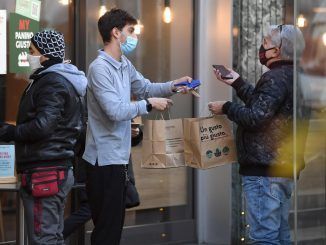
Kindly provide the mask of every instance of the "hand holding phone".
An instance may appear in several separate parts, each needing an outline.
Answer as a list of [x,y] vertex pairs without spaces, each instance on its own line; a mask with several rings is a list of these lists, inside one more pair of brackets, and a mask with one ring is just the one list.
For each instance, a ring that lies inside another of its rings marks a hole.
[[213,65],[214,71],[214,73],[217,79],[222,82],[228,85],[232,85],[234,81],[236,81],[240,76],[238,73],[233,70],[228,69],[226,68],[222,65]]
[[214,69],[218,70],[221,74],[221,78],[224,79],[233,79],[233,77],[231,71],[226,68],[225,66],[221,65],[212,65]]

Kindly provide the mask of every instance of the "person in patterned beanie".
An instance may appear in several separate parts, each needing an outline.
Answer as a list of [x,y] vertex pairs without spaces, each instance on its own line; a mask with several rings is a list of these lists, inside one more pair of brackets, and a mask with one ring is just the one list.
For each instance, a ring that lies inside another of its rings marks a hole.
[[[28,61],[30,65],[33,74],[37,70],[41,68],[47,68],[55,64],[61,63],[64,61],[65,53],[65,45],[64,38],[63,34],[54,30],[45,30],[37,33],[31,38],[30,52],[27,56]],[[32,55],[33,49],[35,49],[39,55]]]
[[63,232],[64,212],[65,202],[74,182],[74,178],[72,168],[75,155],[75,147],[84,126],[83,116],[85,115],[83,97],[86,93],[87,80],[83,72],[78,70],[76,66],[64,63],[64,38],[62,34],[53,30],[47,30],[36,33],[32,38],[28,58],[32,71],[30,78],[32,81],[24,91],[19,107],[16,125],[0,122],[0,141],[8,142],[15,141],[16,168],[22,179],[21,195],[24,206],[29,244],[64,244]]
[[64,37],[62,33],[52,30],[44,30],[46,31],[39,32],[34,35],[31,39],[32,43],[39,52],[46,57],[50,59],[57,60],[58,62],[62,62],[64,58],[65,54],[65,46]]

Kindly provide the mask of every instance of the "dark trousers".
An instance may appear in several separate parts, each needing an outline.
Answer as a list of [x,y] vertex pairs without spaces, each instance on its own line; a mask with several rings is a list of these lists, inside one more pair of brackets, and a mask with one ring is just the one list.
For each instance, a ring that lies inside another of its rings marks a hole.
[[[79,209],[74,212],[68,217],[65,219],[64,223],[64,227],[63,234],[65,240],[68,237],[77,230],[82,227],[85,223],[91,219],[91,212],[88,201],[87,193],[85,188],[81,188],[77,190],[77,196],[79,203]],[[86,168],[87,162],[81,158],[80,158],[76,160],[76,163],[74,167],[75,172],[74,173],[76,182],[79,183],[84,184],[86,181]]]
[[94,166],[88,163],[87,164],[87,174],[86,189],[92,214],[92,218],[94,225],[94,229],[91,236],[91,245],[119,245],[125,216],[125,204],[126,180],[125,165]]
[[91,219],[91,211],[88,203],[86,191],[84,188],[79,190],[80,194],[80,196],[85,196],[85,199],[82,200],[80,197],[80,206],[78,210],[72,213],[69,217],[65,219],[64,224],[63,236],[65,240],[68,237],[79,228],[82,227],[85,223]]

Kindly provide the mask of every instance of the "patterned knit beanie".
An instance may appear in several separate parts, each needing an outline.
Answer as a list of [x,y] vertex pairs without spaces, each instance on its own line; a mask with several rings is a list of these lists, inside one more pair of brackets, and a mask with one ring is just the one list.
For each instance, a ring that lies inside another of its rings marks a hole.
[[31,40],[33,44],[41,54],[51,59],[57,60],[62,62],[64,58],[65,54],[65,48],[64,37],[62,33],[52,30],[46,30],[39,32],[35,33]]

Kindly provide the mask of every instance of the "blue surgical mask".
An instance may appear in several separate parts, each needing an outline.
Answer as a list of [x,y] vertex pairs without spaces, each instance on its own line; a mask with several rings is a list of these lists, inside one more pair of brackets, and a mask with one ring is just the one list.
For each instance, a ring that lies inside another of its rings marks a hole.
[[[131,52],[136,48],[138,41],[138,39],[130,36],[127,36],[126,41],[124,43],[120,43],[120,47],[123,53],[123,54],[127,54]],[[124,33],[121,34],[125,35]]]

